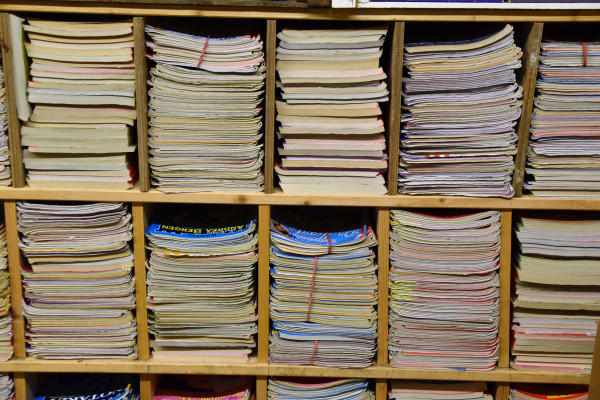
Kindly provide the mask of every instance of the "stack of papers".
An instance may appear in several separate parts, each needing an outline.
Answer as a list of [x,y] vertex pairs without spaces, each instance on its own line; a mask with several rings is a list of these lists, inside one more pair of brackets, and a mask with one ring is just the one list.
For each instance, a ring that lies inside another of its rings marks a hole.
[[498,276],[500,244],[500,211],[487,211],[465,215],[447,213],[443,215],[428,215],[399,210],[391,212],[390,254],[390,277],[389,352],[391,365],[399,368],[482,370],[494,369],[498,356],[499,284]]
[[532,385],[518,384],[520,385],[510,390],[509,400],[587,400],[588,396],[587,388],[581,386],[565,385]]
[[542,45],[537,86],[538,94],[535,100],[535,107],[532,115],[530,147],[528,151],[527,178],[523,187],[536,196],[551,197],[600,197],[600,101],[600,43],[560,42],[544,41]]
[[164,375],[154,395],[153,400],[180,400],[184,399],[193,400],[252,400],[253,398],[251,383],[247,377],[236,377],[173,375]]
[[0,400],[12,400],[15,398],[14,391],[14,383],[9,374],[0,374]]
[[136,116],[135,105],[135,81],[133,55],[133,28],[131,22],[81,22],[47,21],[30,18],[23,27],[29,37],[26,46],[27,56],[32,60],[26,98],[35,108],[21,129],[21,143],[24,148],[23,161],[27,171],[27,183],[33,187],[66,187],[108,189],[126,189],[131,188],[137,173],[130,158],[135,150],[135,135],[132,129]]
[[10,153],[8,139],[8,126],[6,102],[5,80],[3,68],[0,64],[0,186],[10,186],[12,181],[10,163]]
[[257,245],[256,220],[251,209],[245,207],[177,205],[164,207],[153,220],[146,233],[151,251],[147,276],[148,292],[149,330],[155,336],[151,344],[154,358],[172,361],[247,361],[252,350],[256,346],[254,336],[257,331],[257,322],[255,290],[255,268],[257,260]]
[[320,378],[299,378],[277,379],[269,378],[267,390],[267,395],[269,400],[303,400],[307,399],[326,400],[334,399],[339,400],[374,400],[375,396],[369,386],[368,380],[362,379],[342,379]]
[[271,222],[271,278],[270,314],[273,327],[270,338],[270,361],[274,363],[364,368],[372,364],[376,348],[377,329],[377,282],[375,256],[372,248],[378,242],[369,223],[366,210],[325,210],[302,208],[278,209]]
[[46,379],[41,378],[32,400],[64,400],[68,399],[89,400],[139,400],[139,380],[135,375],[115,374],[91,374],[62,373],[58,374],[48,374]]
[[433,400],[437,399],[452,400],[493,400],[492,394],[486,394],[488,385],[484,382],[437,382],[433,381],[427,382],[400,381],[392,380],[388,392],[388,400]]
[[325,30],[306,30],[284,29],[277,35],[279,42],[276,67],[279,78],[278,85],[281,100],[276,103],[281,162],[281,166],[276,167],[281,188],[287,193],[333,193],[386,194],[385,181],[381,173],[387,169],[387,159],[384,133],[385,129],[379,104],[388,100],[388,91],[383,70],[379,64],[387,26],[370,28]]
[[7,235],[5,222],[1,220],[0,225],[0,361],[6,361],[11,358],[13,354],[12,335],[12,321],[11,308],[10,285],[8,267]]
[[516,82],[515,69],[520,67],[521,50],[514,43],[514,33],[511,25],[506,25],[503,29],[489,36],[457,42],[411,43],[405,45],[404,64],[410,77],[404,79],[400,172],[399,177],[399,192],[405,194],[430,194],[487,197],[512,197],[514,192],[511,186],[511,178],[514,167],[513,156],[516,152],[517,135],[514,128],[520,116],[523,90]]
[[18,202],[17,206],[20,237],[19,245],[28,262],[22,266],[24,293],[24,314],[27,319],[27,354],[36,358],[56,359],[107,358],[136,358],[136,324],[131,310],[135,308],[135,283],[132,275],[133,255],[130,243],[132,236],[131,214],[124,203],[50,203]]
[[263,191],[264,178],[261,169],[263,161],[262,143],[263,129],[261,113],[264,92],[265,70],[262,39],[259,35],[222,37],[198,36],[147,26],[146,31],[152,40],[147,45],[153,51],[149,57],[157,63],[151,70],[149,114],[149,140],[152,183],[159,190],[167,192],[230,191]]
[[600,319],[600,220],[554,218],[547,219],[523,217],[517,222],[516,233],[518,244],[518,253],[516,257],[516,289],[513,298],[514,311],[513,322],[514,343],[512,348],[513,366],[519,368],[584,371],[590,369],[594,347],[596,328],[596,321]]

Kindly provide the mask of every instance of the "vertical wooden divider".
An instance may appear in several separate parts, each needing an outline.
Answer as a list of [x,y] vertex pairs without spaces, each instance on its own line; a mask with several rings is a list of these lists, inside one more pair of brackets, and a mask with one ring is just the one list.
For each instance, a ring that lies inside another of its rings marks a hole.
[[153,400],[158,380],[158,376],[154,374],[140,374],[140,400]]
[[499,299],[500,303],[499,320],[499,349],[498,368],[509,368],[510,352],[510,323],[511,317],[510,313],[511,303],[511,271],[512,229],[512,211],[508,210],[501,210],[501,233],[500,256],[500,266],[499,270],[500,288]]
[[19,236],[17,228],[17,216],[16,201],[12,200],[6,200],[4,204],[4,210],[7,236],[8,264],[10,284],[13,333],[14,355],[15,358],[26,358],[25,325],[23,313],[23,298],[21,272],[21,266],[23,261],[21,252],[19,246]]
[[[377,224],[378,249],[377,254],[378,276],[378,323],[377,356],[376,363],[380,365],[387,366],[388,362],[388,295],[389,290],[388,286],[389,274],[389,242],[390,210],[387,208],[379,208],[377,212],[378,217]],[[387,398],[387,379],[376,379],[376,400],[384,400]]]
[[15,395],[15,400],[31,400],[33,397],[31,393],[27,384],[27,374],[23,372],[13,372],[14,391]]
[[[18,188],[25,186],[25,172],[23,164],[20,133],[20,129],[21,125],[17,115],[16,101],[6,101],[7,123],[8,127],[9,145],[10,158],[12,181],[12,186]],[[12,62],[12,53],[10,37],[9,20],[7,13],[1,13],[0,18],[2,62],[4,70],[5,99],[15,99],[14,72]]]
[[276,93],[275,89],[276,83],[276,44],[277,24],[277,20],[267,20],[267,25],[265,43],[266,80],[265,95],[264,126],[264,175],[265,181],[264,188],[264,192],[268,194],[273,193],[274,189],[274,172],[275,150],[275,99]]
[[518,139],[517,146],[518,152],[515,158],[515,169],[513,175],[513,187],[515,191],[515,197],[520,197],[522,193],[526,159],[528,145],[532,111],[535,95],[535,85],[537,76],[540,48],[543,31],[543,23],[533,23],[527,35],[523,50],[522,64],[523,66],[522,78],[520,83],[524,90],[522,112],[518,125]]
[[509,399],[510,389],[510,383],[507,383],[503,382],[501,383],[497,383],[496,386],[495,391],[493,395],[494,400],[507,400]]
[[590,382],[589,387],[588,400],[600,400],[600,321],[598,321],[592,363],[592,368],[590,374]]
[[[268,363],[269,341],[269,285],[270,275],[269,271],[270,257],[270,224],[271,210],[269,205],[258,205],[258,234],[259,238],[258,259],[258,283],[257,287],[258,311],[257,363]],[[256,376],[256,400],[267,400],[267,376]]]
[[148,159],[149,158],[148,141],[148,102],[147,85],[148,71],[146,57],[145,30],[145,21],[143,17],[133,17],[134,39],[134,56],[136,93],[137,135],[138,165],[140,188],[144,193],[150,189],[150,175]]
[[398,189],[399,152],[400,142],[400,120],[402,96],[403,47],[404,47],[405,22],[393,22],[391,52],[389,61],[388,76],[388,80],[389,84],[388,89],[390,94],[389,113],[387,122],[388,142],[388,195],[398,195]]
[[134,264],[136,295],[136,310],[138,359],[142,360],[146,360],[150,358],[149,341],[146,300],[146,268],[145,263],[146,259],[145,242],[145,222],[144,207],[143,203],[132,203],[132,210],[133,236]]

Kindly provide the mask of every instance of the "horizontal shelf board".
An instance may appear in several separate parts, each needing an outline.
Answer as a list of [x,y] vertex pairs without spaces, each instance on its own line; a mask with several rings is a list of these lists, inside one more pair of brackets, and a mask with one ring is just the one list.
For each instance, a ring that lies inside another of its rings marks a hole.
[[0,188],[0,200],[76,201],[102,201],[156,203],[205,203],[270,205],[350,206],[405,208],[463,208],[486,209],[545,209],[568,210],[600,210],[600,199],[537,198],[527,197],[509,199],[448,196],[417,196],[355,195],[286,194],[281,192],[272,194],[256,193],[202,193],[166,194],[153,189],[148,192],[142,192],[135,188],[130,190],[58,189],[27,188]]
[[25,359],[14,359],[0,363],[0,372],[56,372],[60,373],[67,372],[108,373],[146,373],[148,368],[148,363],[143,360],[45,360],[30,358]]
[[438,8],[434,13],[428,8],[405,8],[401,9],[387,8],[342,8],[338,9],[322,8],[281,8],[209,6],[172,4],[146,4],[87,2],[69,2],[34,0],[20,1],[13,0],[0,3],[0,12],[39,12],[146,16],[171,16],[225,18],[293,19],[314,20],[345,20],[382,21],[464,21],[549,22],[577,22],[600,21],[600,11],[596,9],[526,9],[504,8],[498,9]]
[[590,382],[590,374],[583,372],[555,371],[547,371],[515,370],[511,370],[511,382],[543,383],[572,384],[579,384],[588,385]]
[[216,375],[268,375],[268,363],[256,363],[256,357],[252,357],[248,362],[242,363],[225,363],[209,362],[203,363],[193,359],[188,362],[184,361],[171,362],[167,361],[150,360],[146,362],[148,368],[147,373],[160,374],[193,374]]

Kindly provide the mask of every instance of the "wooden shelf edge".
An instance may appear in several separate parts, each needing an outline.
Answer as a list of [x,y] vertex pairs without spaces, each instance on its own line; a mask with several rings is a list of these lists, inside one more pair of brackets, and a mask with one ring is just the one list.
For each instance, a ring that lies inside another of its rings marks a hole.
[[145,373],[148,368],[148,363],[143,360],[46,360],[29,358],[23,359],[12,359],[6,362],[0,363],[0,372],[54,372],[58,373],[73,372],[102,373]]

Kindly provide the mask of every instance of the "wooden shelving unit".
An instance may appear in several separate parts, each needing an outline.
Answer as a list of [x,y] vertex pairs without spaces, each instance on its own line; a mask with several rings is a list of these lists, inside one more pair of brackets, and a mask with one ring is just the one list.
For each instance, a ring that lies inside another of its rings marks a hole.
[[[600,26],[600,10],[478,9],[335,9],[306,7],[317,3],[282,3],[280,7],[254,0],[236,8],[237,1],[201,0],[78,1],[0,1],[0,11],[26,16],[32,14],[57,20],[66,14],[93,14],[99,19],[112,14],[134,19],[135,38],[140,180],[132,190],[62,190],[25,188],[19,136],[19,124],[14,107],[9,107],[9,130],[15,187],[0,189],[7,225],[15,352],[14,359],[0,365],[0,372],[13,372],[18,400],[31,398],[32,374],[75,372],[90,373],[102,372],[139,374],[142,400],[150,400],[161,374],[247,375],[256,377],[256,400],[265,400],[268,376],[360,377],[373,379],[377,400],[386,399],[388,379],[397,379],[486,381],[494,385],[497,400],[506,400],[511,382],[589,384],[595,399],[600,398],[600,378],[591,379],[589,373],[578,373],[513,370],[509,368],[511,249],[513,213],[529,210],[600,211],[600,199],[548,199],[521,197],[521,192],[540,43],[544,33],[544,22],[560,22],[565,24],[596,23]],[[455,197],[451,196],[403,196],[396,193],[400,139],[401,71],[405,30],[410,29],[406,23],[431,22],[446,28],[454,23],[515,23],[520,40],[517,44],[524,49],[523,66],[519,80],[525,89],[522,118],[519,123],[519,151],[516,157],[517,170],[513,176],[518,195],[512,199]],[[164,194],[150,187],[147,148],[147,70],[143,34],[146,17],[220,18],[225,23],[235,23],[235,19],[251,19],[263,26],[267,71],[265,109],[265,193],[224,193]],[[276,32],[289,20],[335,21],[370,24],[388,22],[389,29],[385,47],[390,98],[385,117],[390,168],[388,178],[389,195],[291,195],[282,193],[276,186],[273,168],[275,157],[275,64]],[[112,201],[130,203],[133,217],[138,339],[138,360],[92,360],[58,361],[38,360],[26,357],[20,266],[23,260],[18,245],[16,202],[22,200],[63,201]],[[444,208],[501,210],[502,233],[500,278],[501,292],[500,353],[498,367],[492,371],[414,370],[392,368],[388,364],[387,280],[389,249],[389,210],[397,208]],[[336,206],[370,207],[377,215],[379,282],[379,345],[375,366],[363,369],[344,369],[268,364],[269,326],[269,223],[272,207],[283,205]],[[146,313],[145,227],[157,203],[215,203],[252,206],[258,209],[259,254],[257,291],[259,323],[256,353],[248,363],[203,363],[195,359],[185,364],[151,360]],[[5,24],[2,28],[2,46],[5,65],[11,56]],[[10,66],[6,78],[9,102],[13,92]],[[600,348],[597,347],[595,365],[600,365]]]

